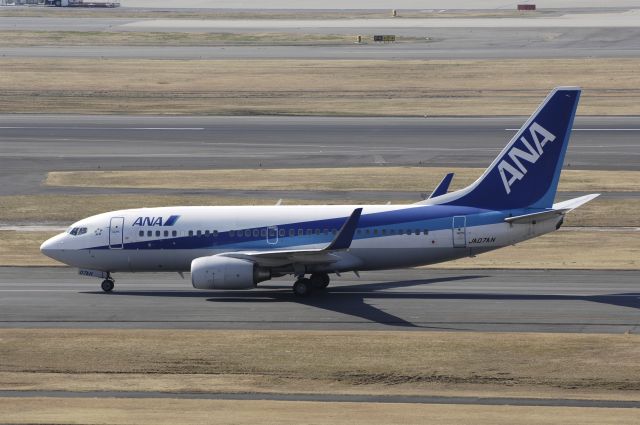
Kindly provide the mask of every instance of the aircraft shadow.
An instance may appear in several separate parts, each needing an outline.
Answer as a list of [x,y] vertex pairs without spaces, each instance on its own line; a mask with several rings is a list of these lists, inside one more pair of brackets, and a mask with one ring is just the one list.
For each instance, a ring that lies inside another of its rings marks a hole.
[[[541,302],[558,301],[585,301],[629,308],[640,309],[640,293],[630,293],[595,295],[514,294],[502,293],[491,293],[433,292],[427,293],[407,290],[412,287],[447,282],[478,279],[488,277],[481,275],[467,275],[417,280],[344,285],[330,287],[326,290],[315,292],[311,298],[297,298],[288,287],[271,285],[261,286],[257,290],[243,291],[195,291],[191,290],[179,291],[135,291],[119,290],[108,295],[111,296],[136,296],[186,298],[204,298],[207,302],[222,303],[278,303],[291,302],[363,319],[381,324],[403,327],[422,327],[395,315],[382,310],[371,303],[377,299],[384,300],[394,299],[421,300],[515,301],[537,301]],[[93,291],[86,294],[102,294],[102,292]],[[395,289],[406,289],[403,291],[392,291]]]

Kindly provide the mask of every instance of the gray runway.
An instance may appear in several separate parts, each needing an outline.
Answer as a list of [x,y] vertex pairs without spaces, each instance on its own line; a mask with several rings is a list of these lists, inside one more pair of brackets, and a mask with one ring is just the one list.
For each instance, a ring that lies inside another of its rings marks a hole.
[[[71,170],[175,169],[257,168],[380,166],[403,166],[486,167],[523,122],[524,117],[480,118],[344,118],[322,117],[192,117],[0,115],[0,122],[0,195],[51,193],[87,193],[79,189],[56,189],[43,186],[42,181],[48,171]],[[640,170],[640,117],[578,117],[566,160],[566,168],[581,169]]]
[[268,281],[259,289],[248,291],[199,291],[191,288],[190,282],[172,274],[121,274],[116,277],[116,289],[111,295],[99,291],[99,281],[79,277],[74,270],[63,268],[0,268],[0,327],[249,329],[393,330],[442,330],[618,333],[640,331],[638,272],[621,271],[439,270],[415,269],[362,273],[362,280],[350,274],[336,279],[328,291],[307,299],[299,299],[292,294],[289,280]]

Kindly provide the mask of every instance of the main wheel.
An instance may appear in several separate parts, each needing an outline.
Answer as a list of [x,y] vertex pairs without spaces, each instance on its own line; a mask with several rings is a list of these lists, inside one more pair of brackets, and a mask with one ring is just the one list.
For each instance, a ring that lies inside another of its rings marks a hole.
[[330,278],[328,274],[324,273],[320,273],[316,274],[312,274],[310,278],[311,281],[313,285],[313,288],[323,289],[327,288],[330,282]]
[[305,278],[301,278],[296,281],[293,286],[293,291],[296,296],[305,297],[310,295],[312,291],[312,284],[310,280]]
[[101,286],[102,290],[107,293],[112,291],[114,288],[114,283],[112,280],[106,279],[102,282]]

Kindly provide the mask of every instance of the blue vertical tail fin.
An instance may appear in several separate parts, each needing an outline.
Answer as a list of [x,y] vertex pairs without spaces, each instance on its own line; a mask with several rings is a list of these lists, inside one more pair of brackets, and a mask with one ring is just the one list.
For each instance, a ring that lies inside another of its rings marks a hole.
[[496,210],[524,208],[550,208],[553,204],[564,159],[568,144],[581,90],[576,87],[558,87],[553,90],[476,182],[464,189],[441,196],[436,204],[467,206]]

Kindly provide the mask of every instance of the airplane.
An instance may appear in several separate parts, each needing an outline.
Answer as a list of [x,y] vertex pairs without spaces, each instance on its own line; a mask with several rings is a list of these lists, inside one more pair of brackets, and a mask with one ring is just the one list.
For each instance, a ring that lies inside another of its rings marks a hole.
[[447,175],[428,199],[411,204],[389,205],[239,206],[212,206],[144,208],[113,211],[83,219],[71,225],[67,231],[44,242],[39,249],[47,256],[78,269],[81,275],[103,279],[101,287],[107,293],[114,289],[114,272],[190,272],[193,288],[209,290],[218,289],[236,290],[255,288],[260,282],[287,275],[296,276],[292,288],[295,295],[306,296],[329,286],[331,274],[422,266],[473,256],[521,242],[560,229],[565,214],[600,195],[595,193],[554,204],[559,179],[581,91],[579,87],[558,87],[551,92],[479,178],[465,189],[447,192],[452,175]]

